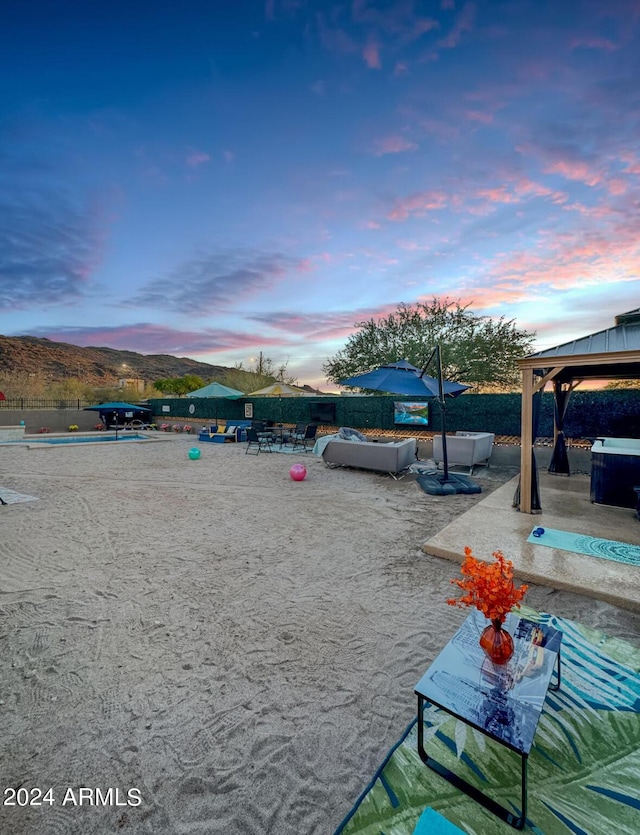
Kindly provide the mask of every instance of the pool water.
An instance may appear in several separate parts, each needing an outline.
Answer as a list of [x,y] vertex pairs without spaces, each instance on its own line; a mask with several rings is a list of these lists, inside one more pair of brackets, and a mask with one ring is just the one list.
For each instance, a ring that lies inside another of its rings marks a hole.
[[23,439],[0,442],[0,445],[9,444],[26,444],[67,445],[89,443],[131,441],[149,440],[145,435],[127,433],[116,438],[115,436],[69,437],[55,437],[36,439]]

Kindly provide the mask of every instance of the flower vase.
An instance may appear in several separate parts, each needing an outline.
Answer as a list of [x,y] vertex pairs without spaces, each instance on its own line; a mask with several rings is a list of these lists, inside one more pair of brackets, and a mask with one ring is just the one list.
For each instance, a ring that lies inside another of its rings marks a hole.
[[503,627],[502,622],[499,618],[495,618],[483,631],[479,642],[481,647],[493,663],[500,665],[504,664],[512,657],[514,650],[514,645],[512,637]]

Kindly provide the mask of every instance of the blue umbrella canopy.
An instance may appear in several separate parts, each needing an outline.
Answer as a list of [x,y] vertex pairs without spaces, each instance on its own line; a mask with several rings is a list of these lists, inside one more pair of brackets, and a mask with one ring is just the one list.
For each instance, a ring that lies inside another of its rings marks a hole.
[[152,411],[149,407],[135,405],[123,402],[109,402],[87,407],[83,410],[98,411],[101,419],[107,427],[115,426],[117,440],[118,423],[125,423],[128,421],[137,420],[148,421]]
[[[425,374],[406,360],[400,360],[381,366],[374,370],[339,381],[340,385],[355,387],[410,396],[439,396],[439,380]],[[456,382],[442,381],[443,394],[454,397],[459,395],[471,387]]]
[[218,382],[212,382],[206,386],[192,392],[188,393],[187,397],[225,397],[235,399],[244,396],[244,392],[224,385]]
[[86,406],[84,410],[90,410],[102,412],[117,411],[117,412],[130,411],[145,411],[149,412],[152,410],[148,407],[135,405],[123,402],[112,402],[108,403],[104,403],[89,407]]

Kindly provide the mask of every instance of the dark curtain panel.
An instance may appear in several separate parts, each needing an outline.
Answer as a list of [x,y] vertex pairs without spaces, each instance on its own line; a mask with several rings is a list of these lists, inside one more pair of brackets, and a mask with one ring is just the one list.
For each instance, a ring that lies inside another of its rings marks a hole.
[[[539,490],[538,471],[534,446],[538,431],[541,406],[542,391],[538,391],[533,395],[532,402],[532,434],[534,443],[531,448],[531,512],[536,513],[541,512],[541,507]],[[520,494],[521,488],[519,480],[514,496],[513,503],[513,507],[520,508]]]
[[571,388],[562,388],[563,384],[558,381],[554,381],[554,415],[555,423],[558,433],[552,457],[549,465],[548,472],[552,474],[566,475],[570,475],[570,470],[564,434],[564,420],[571,392]]

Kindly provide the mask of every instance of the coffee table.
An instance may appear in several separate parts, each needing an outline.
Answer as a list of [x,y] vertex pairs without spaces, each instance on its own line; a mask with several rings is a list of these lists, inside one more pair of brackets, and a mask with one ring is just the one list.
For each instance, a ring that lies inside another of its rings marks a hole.
[[[475,610],[465,621],[437,657],[415,687],[418,698],[418,752],[425,764],[516,829],[524,828],[527,810],[527,762],[548,689],[558,690],[561,682],[561,632],[548,626],[535,623],[514,613],[509,614],[504,626],[514,638],[514,654],[506,665],[494,665],[479,646],[479,636],[487,621]],[[428,701],[517,754],[521,761],[521,803],[519,814],[505,807],[438,762],[426,752],[424,745],[424,708]],[[558,674],[555,684],[550,684],[554,668]]]

